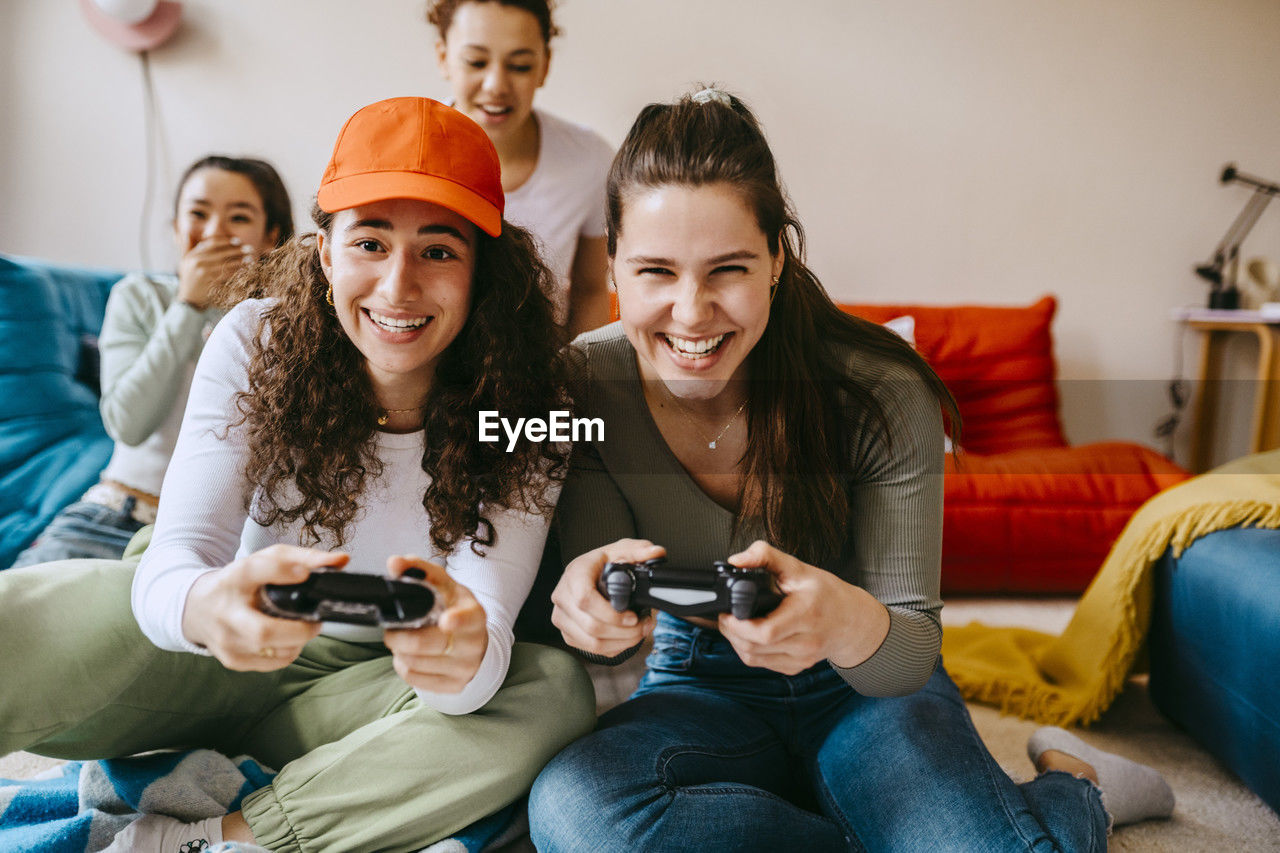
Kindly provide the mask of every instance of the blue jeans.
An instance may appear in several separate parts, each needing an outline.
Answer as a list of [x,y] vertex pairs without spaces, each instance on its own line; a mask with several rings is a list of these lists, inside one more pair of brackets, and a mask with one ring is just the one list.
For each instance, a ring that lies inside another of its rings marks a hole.
[[116,510],[94,502],[78,501],[69,505],[59,512],[39,535],[33,544],[18,555],[11,567],[17,567],[68,559],[83,558],[120,559],[133,535],[145,525],[132,516],[135,498],[128,496],[122,509]]
[[662,614],[645,676],[633,698],[602,716],[595,732],[564,749],[542,772],[530,793],[529,814],[532,840],[542,852],[614,850],[772,851],[794,849],[829,851],[1105,851],[1107,819],[1098,790],[1090,782],[1054,771],[1018,785],[1001,770],[976,733],[962,698],[941,665],[921,691],[897,698],[867,698],[855,692],[824,662],[792,677],[744,665],[723,636]]

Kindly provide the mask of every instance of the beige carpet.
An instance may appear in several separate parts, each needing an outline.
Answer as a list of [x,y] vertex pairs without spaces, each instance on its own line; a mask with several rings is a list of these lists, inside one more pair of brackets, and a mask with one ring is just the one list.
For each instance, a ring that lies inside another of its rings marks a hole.
[[[1099,722],[1079,733],[1092,744],[1154,766],[1168,779],[1178,800],[1172,820],[1152,821],[1116,830],[1111,839],[1111,850],[1182,853],[1205,851],[1280,851],[1280,818],[1207,752],[1158,713],[1148,698],[1144,680],[1135,678]],[[949,601],[943,612],[945,624],[961,624],[975,619],[990,624],[1017,624],[1058,633],[1069,619],[1074,602],[1062,599],[1044,600],[973,599]],[[1033,769],[1025,753],[1025,742],[1036,724],[1000,714],[992,708],[970,704],[975,725],[1001,766],[1018,780],[1032,776]],[[632,665],[614,670],[591,667],[600,708],[609,707],[626,697],[639,675],[640,657]],[[60,762],[23,753],[0,757],[0,778],[26,778]],[[507,849],[529,849],[517,845]]]

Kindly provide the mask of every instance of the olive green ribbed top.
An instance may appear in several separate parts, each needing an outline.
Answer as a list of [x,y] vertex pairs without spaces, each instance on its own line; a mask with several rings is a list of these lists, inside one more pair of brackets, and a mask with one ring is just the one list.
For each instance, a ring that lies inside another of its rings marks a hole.
[[[863,663],[850,669],[834,667],[855,690],[869,696],[903,695],[921,687],[933,671],[941,642],[939,582],[942,522],[943,429],[939,404],[929,388],[908,366],[852,351],[846,361],[872,389],[893,428],[891,445],[874,420],[864,414],[854,426],[849,474],[851,515],[842,553],[821,561],[821,567],[867,590],[887,607],[892,623],[883,645]],[[734,533],[734,515],[702,492],[665,443],[645,403],[633,349],[617,323],[579,337],[574,344],[581,351],[577,415],[604,420],[604,439],[576,445],[573,465],[560,499],[556,520],[564,561],[620,538],[638,537],[666,547],[670,566],[707,567],[765,536],[759,524],[744,524]]]

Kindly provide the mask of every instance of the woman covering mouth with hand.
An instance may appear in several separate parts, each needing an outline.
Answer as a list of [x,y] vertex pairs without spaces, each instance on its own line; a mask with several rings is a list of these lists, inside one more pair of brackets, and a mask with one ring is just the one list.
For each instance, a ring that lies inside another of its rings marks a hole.
[[106,430],[117,443],[101,479],[80,500],[64,508],[12,565],[20,566],[71,558],[119,559],[133,534],[155,520],[159,492],[178,434],[193,372],[206,340],[224,310],[213,304],[213,293],[237,271],[286,242],[294,233],[288,193],[273,166],[260,159],[211,155],[194,162],[182,176],[174,204],[173,237],[180,257],[177,274],[131,274],[113,286],[98,343],[101,356],[101,412]]

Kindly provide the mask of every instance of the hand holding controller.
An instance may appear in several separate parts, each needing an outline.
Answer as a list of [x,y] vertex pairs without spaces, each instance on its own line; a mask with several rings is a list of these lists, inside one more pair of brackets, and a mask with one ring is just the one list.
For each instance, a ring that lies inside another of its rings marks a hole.
[[781,603],[783,596],[776,590],[771,573],[764,569],[748,569],[736,567],[724,561],[716,561],[713,571],[667,568],[663,557],[640,563],[611,562],[606,565],[597,583],[598,591],[607,598],[616,611],[632,610],[642,617],[652,608],[680,617],[693,616],[714,618],[719,613],[730,613],[738,619],[754,619],[768,614]]
[[[304,582],[293,584],[267,584],[262,586],[259,599],[260,609],[272,616],[313,622],[326,621],[375,626],[387,629],[418,628],[435,623],[439,616],[439,598],[432,587],[421,581],[421,570],[408,569],[400,580],[375,575],[320,569],[312,572]],[[416,575],[419,580],[405,580]]]

